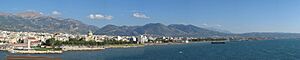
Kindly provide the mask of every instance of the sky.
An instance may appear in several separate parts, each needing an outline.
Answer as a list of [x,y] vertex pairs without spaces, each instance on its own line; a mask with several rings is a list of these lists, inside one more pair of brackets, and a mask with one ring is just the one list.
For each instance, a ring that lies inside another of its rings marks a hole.
[[59,17],[75,19],[87,24],[102,27],[108,24],[119,25],[127,25],[131,26],[136,25],[143,25],[149,23],[162,23],[167,25],[170,24],[189,24],[198,26],[203,27],[212,27],[227,30],[235,33],[256,32],[283,32],[300,33],[300,0],[0,0],[0,12],[4,12],[15,13],[27,11],[36,11],[40,12],[44,15],[54,15]]

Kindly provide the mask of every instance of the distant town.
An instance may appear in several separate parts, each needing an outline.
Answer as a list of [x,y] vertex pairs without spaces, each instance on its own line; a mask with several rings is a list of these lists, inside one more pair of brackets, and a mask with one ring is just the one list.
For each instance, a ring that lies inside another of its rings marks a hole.
[[6,50],[12,53],[63,53],[63,51],[74,50],[101,50],[107,48],[119,48],[138,47],[142,47],[146,45],[156,45],[175,44],[179,44],[193,42],[225,42],[231,40],[265,40],[269,38],[255,38],[235,37],[204,37],[200,38],[186,37],[170,37],[162,36],[158,37],[150,36],[146,34],[138,36],[118,36],[98,35],[93,35],[93,31],[89,31],[86,35],[79,35],[60,33],[47,33],[27,32],[20,32],[4,31],[0,31],[0,49],[2,50]]

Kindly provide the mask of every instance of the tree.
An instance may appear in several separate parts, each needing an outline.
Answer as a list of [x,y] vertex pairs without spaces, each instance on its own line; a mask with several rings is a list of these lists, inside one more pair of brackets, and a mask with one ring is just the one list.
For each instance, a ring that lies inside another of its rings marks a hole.
[[17,43],[24,43],[24,40],[18,39]]
[[64,43],[61,41],[60,41],[55,40],[53,44],[55,46],[60,46]]
[[47,46],[54,46],[55,42],[55,39],[53,38],[49,38],[51,39],[47,39],[45,43]]

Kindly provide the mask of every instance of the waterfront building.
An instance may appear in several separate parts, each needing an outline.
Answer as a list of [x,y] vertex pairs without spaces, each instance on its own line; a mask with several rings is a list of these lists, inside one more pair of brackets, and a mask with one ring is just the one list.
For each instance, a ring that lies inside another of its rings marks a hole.
[[150,36],[149,35],[148,40],[156,40],[157,38]]
[[118,41],[122,39],[120,36],[116,36],[117,37],[113,37],[115,38],[113,39]]
[[104,35],[94,35],[94,40],[97,42],[103,42],[106,38],[108,36]]
[[28,41],[26,42],[30,45],[28,46],[37,46],[41,44],[41,41],[34,37],[28,37],[27,40],[24,41]]
[[[55,35],[54,33],[54,38],[57,40],[64,41],[68,41],[69,39],[69,34],[57,33]],[[47,39],[49,39],[49,36],[44,37]]]
[[148,40],[147,36],[143,35],[140,35],[137,39],[137,43],[140,44],[145,44],[143,43],[148,42]]
[[12,38],[14,39],[10,39],[9,42],[12,43],[17,43],[17,40],[20,38]]
[[86,41],[95,40],[95,36],[94,38],[92,31],[89,31],[86,37],[85,38]]
[[5,37],[0,36],[0,41],[6,41],[5,38]]
[[137,42],[137,38],[133,36],[126,39],[129,40],[131,42]]
[[5,33],[1,33],[0,36],[0,41],[8,41],[7,38],[7,34]]
[[19,39],[24,41],[24,43],[17,43],[13,44],[13,48],[15,49],[19,49],[24,50],[31,49],[31,46],[37,46],[41,44],[41,41],[35,37],[28,37],[24,38],[25,37]]
[[17,44],[13,44],[12,47],[13,45],[13,49],[21,49],[21,50],[25,49],[29,49],[28,46],[28,44],[26,43],[20,43],[22,44],[19,43]]

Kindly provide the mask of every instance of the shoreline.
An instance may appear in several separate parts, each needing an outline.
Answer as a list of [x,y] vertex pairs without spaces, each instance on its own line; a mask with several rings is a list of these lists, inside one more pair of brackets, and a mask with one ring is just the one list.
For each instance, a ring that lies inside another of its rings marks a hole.
[[[72,48],[60,50],[52,51],[53,50],[42,51],[26,50],[14,50],[8,49],[0,50],[1,51],[6,51],[12,53],[16,53],[16,54],[20,53],[25,54],[60,54],[64,52],[71,51],[95,51],[108,49],[115,48],[135,48],[139,47],[152,46],[156,46],[171,45],[187,44],[196,43],[209,43],[214,41],[195,41],[197,42],[181,43],[153,43],[137,44],[126,44],[112,45],[96,46],[79,46],[81,47],[75,46],[76,47],[72,46]],[[224,41],[227,42],[237,42],[235,41]],[[247,40],[237,40],[240,41],[249,41]]]
[[61,49],[64,51],[77,51],[88,50],[86,51],[91,50],[102,50],[106,49],[102,46],[65,46]]
[[134,44],[132,45],[108,45],[103,47],[106,48],[131,48],[140,47],[144,47],[146,45]]
[[26,54],[46,54],[44,53],[51,54],[59,54],[64,52],[62,50],[54,51],[40,51],[30,50],[26,51],[18,50],[11,50],[13,51],[9,51],[7,52],[13,53]]
[[27,51],[17,50],[6,50],[11,53],[15,53],[30,54],[51,54],[55,53],[54,54],[58,53],[59,54],[64,52],[65,51],[90,51],[103,50],[113,48],[132,48],[141,47],[150,46],[154,46],[169,45],[177,45],[182,44],[197,43],[208,43],[212,41],[203,41],[201,42],[197,42],[181,43],[154,43],[138,44],[126,44],[116,45],[112,45],[96,46],[89,47],[87,46],[68,46],[64,48],[61,50],[53,51],[49,50],[45,51],[37,51],[31,50]]
[[186,44],[184,43],[165,43],[159,44],[156,43],[152,44],[133,44],[117,45],[110,45],[100,46],[94,47],[78,46],[66,46],[68,47],[61,49],[63,50],[52,51],[50,50],[44,51],[28,50],[24,51],[26,50],[4,50],[2,51],[7,51],[11,53],[22,54],[60,54],[64,52],[65,51],[90,51],[103,50],[113,48],[131,48],[142,47],[149,46],[160,45],[164,45],[179,44]]

